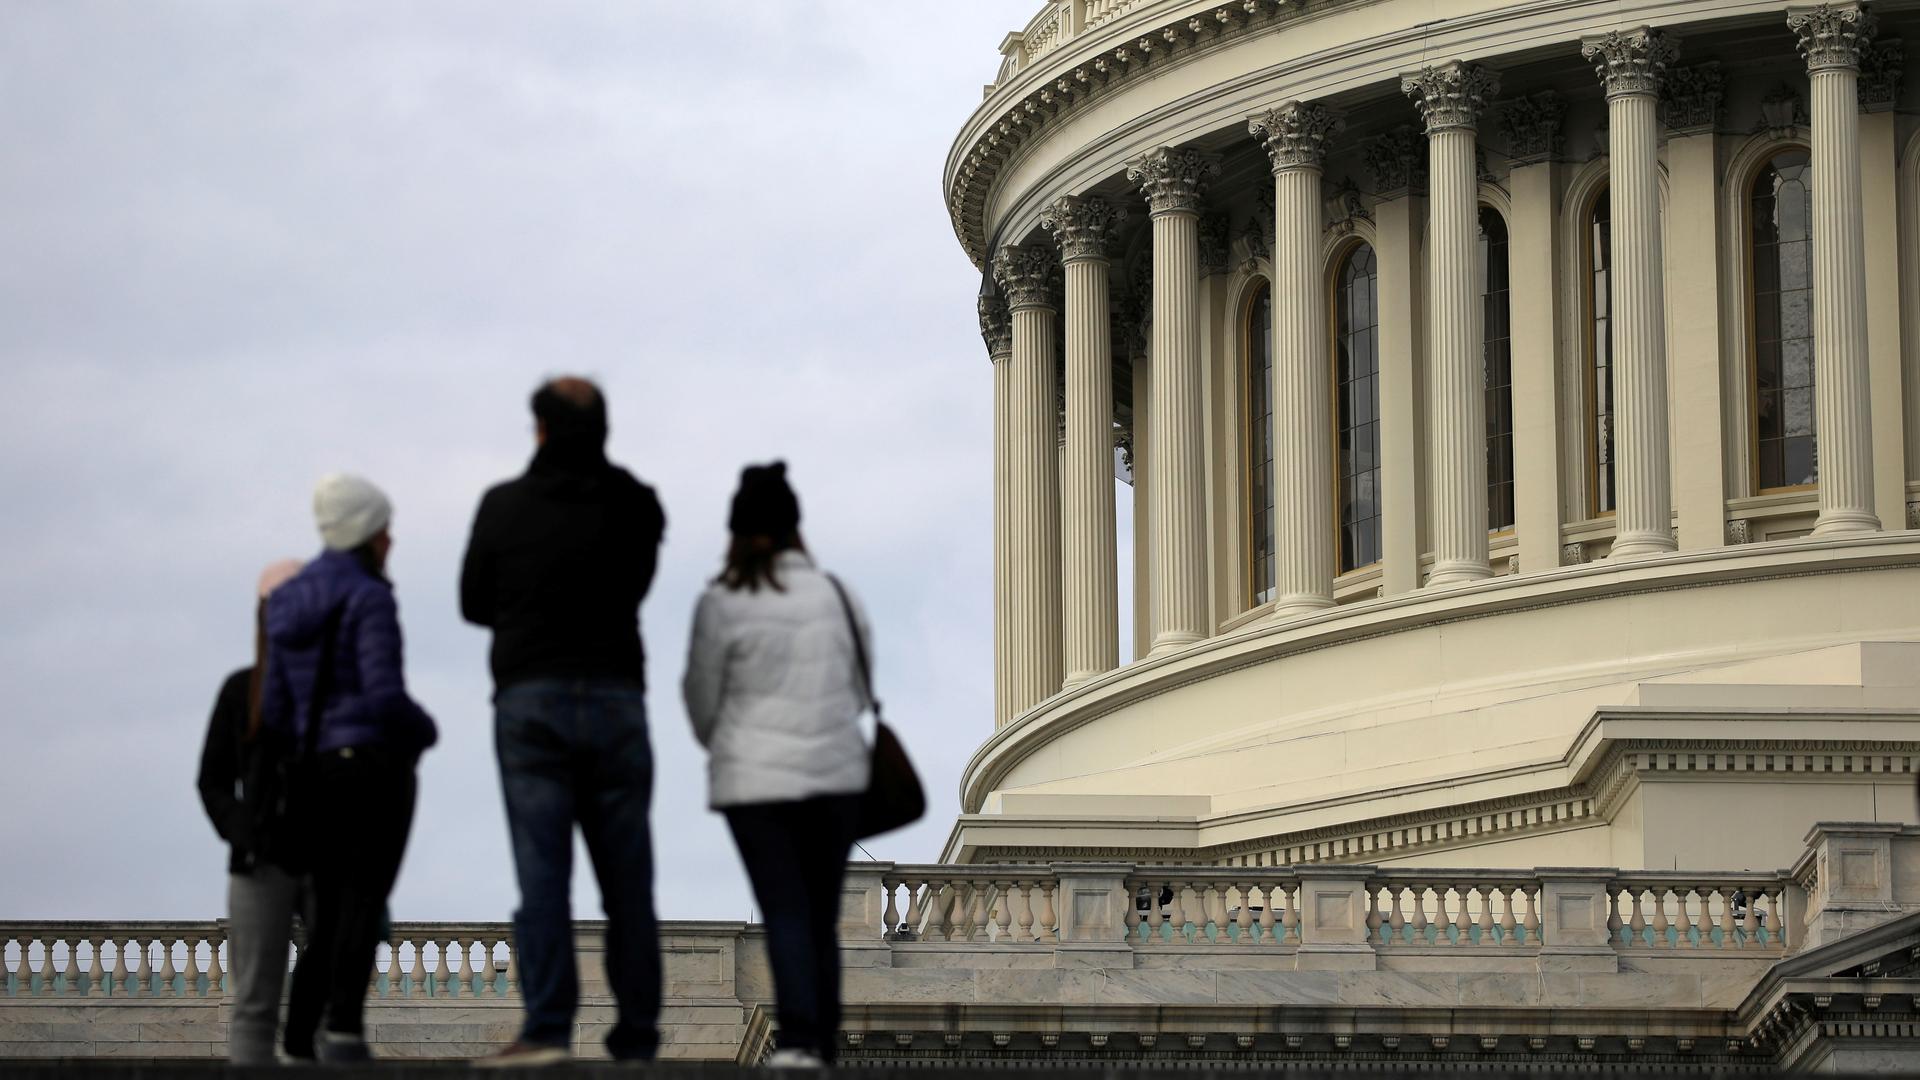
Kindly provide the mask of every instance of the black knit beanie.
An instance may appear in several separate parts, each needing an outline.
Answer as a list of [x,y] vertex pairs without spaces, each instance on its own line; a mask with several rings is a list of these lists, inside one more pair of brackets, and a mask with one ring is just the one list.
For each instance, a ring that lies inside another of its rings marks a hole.
[[737,536],[765,536],[781,540],[796,532],[800,521],[800,507],[796,496],[786,481],[786,464],[777,461],[766,465],[751,465],[743,468],[738,489],[732,500],[729,522],[730,531]]

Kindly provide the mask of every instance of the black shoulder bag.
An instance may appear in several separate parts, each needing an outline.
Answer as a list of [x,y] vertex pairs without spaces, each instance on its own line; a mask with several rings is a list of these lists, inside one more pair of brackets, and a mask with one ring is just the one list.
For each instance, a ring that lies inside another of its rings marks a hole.
[[330,613],[321,632],[320,651],[309,695],[305,730],[297,744],[290,733],[262,731],[258,735],[243,799],[249,803],[254,823],[253,861],[266,861],[295,874],[304,873],[313,844],[313,768],[325,700],[331,690],[335,639],[345,606]]
[[876,724],[875,742],[871,752],[869,786],[861,795],[855,839],[864,839],[900,828],[919,819],[925,812],[925,795],[918,776],[902,744],[883,718],[881,703],[873,694],[870,666],[858,623],[845,590],[836,578],[829,574],[827,578],[834,588],[846,617],[858,664],[862,690],[875,716]]

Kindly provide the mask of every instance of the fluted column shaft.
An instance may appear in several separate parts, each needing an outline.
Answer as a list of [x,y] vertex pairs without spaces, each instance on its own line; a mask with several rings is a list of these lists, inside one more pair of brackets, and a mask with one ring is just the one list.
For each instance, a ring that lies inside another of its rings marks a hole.
[[1251,121],[1250,130],[1267,148],[1275,177],[1275,241],[1272,260],[1273,444],[1276,510],[1275,615],[1288,616],[1333,605],[1334,547],[1331,391],[1324,289],[1321,272],[1322,170],[1325,137],[1338,125],[1335,115],[1322,106],[1289,101]]
[[1616,535],[1611,554],[1622,557],[1675,551],[1672,516],[1665,337],[1664,271],[1657,168],[1658,96],[1660,81],[1678,50],[1671,39],[1645,28],[1613,33],[1586,43],[1582,53],[1593,59],[1608,91],[1612,268],[1611,280],[1616,478]]
[[1866,294],[1866,267],[1863,226],[1858,107],[1859,51],[1873,35],[1872,18],[1854,4],[1835,4],[1789,14],[1808,64],[1811,86],[1813,314],[1819,513],[1813,534],[1826,535],[1879,530],[1880,522],[1874,508],[1874,480]]
[[1152,651],[1159,654],[1209,637],[1204,475],[1205,463],[1200,336],[1198,214],[1205,181],[1218,170],[1218,159],[1191,151],[1163,147],[1130,164],[1127,172],[1149,200],[1153,244],[1152,361],[1155,367],[1149,413],[1152,432],[1150,470],[1155,487],[1151,533],[1151,587]]
[[1428,585],[1443,585],[1489,578],[1487,480],[1483,327],[1476,271],[1478,243],[1478,179],[1475,124],[1487,101],[1498,92],[1498,80],[1485,69],[1456,63],[1428,69],[1403,79],[1403,90],[1414,97],[1427,124],[1430,187],[1429,270],[1429,497],[1434,563]]
[[1105,253],[1107,233],[1117,213],[1105,200],[1062,197],[1043,219],[1060,244],[1065,273],[1066,433],[1062,479],[1063,652],[1066,686],[1076,685],[1118,666],[1118,614],[1112,424],[1113,410],[1109,263]]
[[994,666],[994,720],[996,730],[1010,719],[1009,699],[1009,620],[1012,610],[1007,587],[1009,507],[1009,483],[1007,463],[1012,346],[1011,325],[1004,301],[995,295],[979,300],[979,313],[982,334],[987,346],[993,377],[993,560],[994,582],[993,607]]
[[1059,503],[1059,464],[1054,390],[1055,372],[1054,345],[1057,314],[1051,302],[1051,285],[1057,264],[1050,249],[1036,246],[1004,249],[994,268],[1009,301],[1012,339],[1007,406],[1008,529],[1005,567],[1007,600],[1007,711],[1015,717],[1060,689],[1062,680]]

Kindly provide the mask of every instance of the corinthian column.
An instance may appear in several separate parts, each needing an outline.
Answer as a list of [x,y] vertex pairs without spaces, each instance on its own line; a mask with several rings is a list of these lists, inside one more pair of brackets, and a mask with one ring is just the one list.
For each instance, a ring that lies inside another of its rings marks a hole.
[[1338,127],[1338,116],[1322,105],[1288,101],[1250,121],[1250,131],[1267,149],[1275,179],[1275,242],[1272,261],[1273,443],[1276,508],[1276,614],[1283,616],[1331,606],[1335,558],[1332,480],[1331,390],[1321,265],[1322,198],[1321,183],[1326,138]]
[[1007,598],[1007,708],[1009,717],[1017,716],[1061,688],[1062,666],[1059,518],[1059,464],[1056,435],[1054,337],[1057,316],[1051,290],[1059,265],[1052,251],[1043,245],[1004,247],[992,266],[1010,309],[1012,344],[1007,401],[1006,467],[1008,482],[1005,574]]
[[1613,268],[1611,290],[1615,404],[1617,506],[1614,557],[1674,551],[1669,450],[1662,244],[1657,169],[1657,100],[1664,71],[1678,53],[1672,38],[1645,27],[1586,40],[1582,49],[1605,84],[1608,103]]
[[1151,554],[1152,653],[1160,653],[1202,640],[1211,633],[1208,615],[1204,475],[1205,465],[1200,338],[1198,219],[1201,194],[1208,179],[1220,170],[1218,158],[1193,151],[1162,146],[1128,165],[1127,174],[1148,200],[1152,225],[1152,397],[1150,403],[1150,474],[1154,485]]
[[1064,261],[1066,304],[1066,438],[1062,477],[1062,539],[1065,684],[1072,687],[1118,665],[1117,576],[1112,438],[1113,409],[1107,241],[1111,227],[1124,213],[1103,199],[1065,196],[1043,214],[1042,224],[1053,233]]
[[1442,585],[1489,578],[1484,356],[1482,319],[1475,271],[1478,245],[1478,180],[1475,151],[1477,122],[1487,102],[1498,93],[1498,77],[1482,67],[1451,63],[1402,78],[1402,91],[1412,96],[1425,121],[1428,144],[1430,200],[1429,259],[1429,374],[1430,517],[1435,561],[1428,585]]
[[996,730],[1010,719],[1008,653],[1011,607],[1007,587],[1009,506],[1008,501],[1007,445],[1010,438],[1008,404],[1011,383],[1012,331],[1007,305],[999,295],[983,294],[977,303],[981,334],[987,348],[993,375],[994,410],[993,415],[993,554],[994,582],[993,613],[995,709],[994,718]]
[[1872,435],[1858,107],[1858,82],[1861,51],[1873,37],[1874,21],[1857,3],[1837,3],[1789,10],[1788,23],[1807,62],[1811,82],[1813,285],[1813,312],[1819,513],[1813,534],[1826,535],[1878,530],[1881,526],[1874,509]]

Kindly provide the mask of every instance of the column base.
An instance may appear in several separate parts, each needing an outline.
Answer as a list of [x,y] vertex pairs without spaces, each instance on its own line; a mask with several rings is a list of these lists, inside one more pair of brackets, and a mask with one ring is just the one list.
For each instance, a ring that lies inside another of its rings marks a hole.
[[1426,582],[1425,587],[1441,587],[1462,584],[1489,579],[1493,576],[1490,565],[1486,562],[1470,561],[1453,561],[1445,563],[1436,563]]
[[1814,537],[1825,537],[1837,535],[1881,531],[1882,525],[1878,517],[1872,511],[1859,509],[1821,510],[1810,535]]
[[1273,616],[1276,620],[1313,613],[1335,606],[1332,598],[1318,595],[1295,595],[1283,597],[1276,601]]
[[1092,682],[1114,669],[1110,668],[1105,670],[1076,672],[1069,674],[1064,680],[1061,689],[1062,693]]
[[1640,557],[1672,553],[1677,550],[1677,540],[1671,532],[1657,533],[1627,533],[1619,535],[1615,540],[1609,555],[1611,559]]
[[1148,653],[1148,657],[1156,657],[1179,651],[1204,640],[1202,635],[1190,632],[1181,631],[1164,633],[1155,637]]

